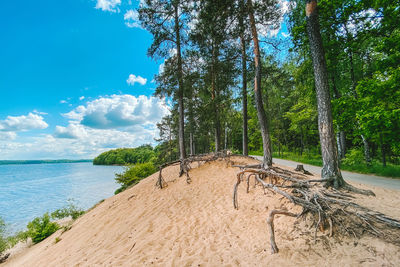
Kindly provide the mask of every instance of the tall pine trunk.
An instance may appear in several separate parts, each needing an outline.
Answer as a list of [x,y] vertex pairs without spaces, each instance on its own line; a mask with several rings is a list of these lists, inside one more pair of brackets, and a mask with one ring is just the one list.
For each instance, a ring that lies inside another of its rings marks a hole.
[[244,0],[241,0],[242,13],[239,19],[240,35],[242,58],[241,57],[242,63],[242,108],[243,116],[242,133],[243,131],[242,145],[243,155],[248,156],[248,129],[247,94],[247,62],[246,45],[246,41],[244,36],[245,32],[244,21],[244,9],[245,5]]
[[311,55],[313,63],[315,84],[317,97],[318,115],[318,123],[323,163],[323,166],[321,175],[323,179],[333,179],[325,185],[339,188],[345,185],[339,167],[338,154],[335,139],[333,124],[331,103],[331,99],[329,90],[327,70],[320,29],[318,19],[317,4],[317,0],[307,0],[306,9],[307,30],[310,44]]
[[261,57],[260,52],[258,35],[255,21],[252,0],[248,0],[248,11],[250,22],[251,29],[254,48],[255,74],[254,88],[255,94],[255,98],[257,113],[259,121],[263,143],[263,162],[264,168],[272,167],[271,141],[268,128],[268,124],[267,117],[265,112],[262,98],[261,77]]
[[177,59],[178,77],[178,100],[179,122],[179,135],[178,133],[179,141],[180,159],[185,159],[186,155],[184,135],[184,103],[183,99],[184,95],[183,77],[182,61],[181,54],[181,48],[180,31],[179,20],[178,5],[175,5],[174,16],[175,29],[176,39]]
[[216,76],[217,69],[216,71],[217,59],[217,48],[214,44],[212,50],[212,58],[211,77],[212,81],[211,82],[211,87],[212,105],[214,113],[214,124],[215,130],[214,128],[215,142],[215,152],[217,152],[221,150],[221,127],[219,111],[218,104],[218,91],[216,79],[217,75]]

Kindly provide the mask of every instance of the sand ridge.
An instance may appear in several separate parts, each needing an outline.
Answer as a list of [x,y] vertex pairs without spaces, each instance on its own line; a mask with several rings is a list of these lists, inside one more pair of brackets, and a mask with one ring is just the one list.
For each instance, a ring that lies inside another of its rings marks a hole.
[[[63,233],[59,232],[6,262],[5,266],[205,266],[334,266],[355,266],[359,265],[382,266],[400,266],[400,248],[371,237],[364,237],[359,240],[344,238],[340,240],[320,238],[315,244],[312,236],[302,223],[293,218],[276,216],[275,228],[280,254],[270,255],[267,227],[265,222],[268,210],[275,208],[287,208],[296,212],[300,209],[270,193],[265,195],[262,189],[251,187],[250,193],[246,194],[245,185],[239,187],[239,210],[233,210],[232,193],[238,169],[232,167],[224,161],[205,163],[198,168],[196,162],[190,173],[193,182],[188,186],[185,177],[178,178],[179,166],[167,167],[162,173],[169,186],[162,190],[155,187],[157,173],[143,180],[136,186],[106,200],[74,222],[71,229]],[[358,202],[388,214],[396,218],[400,218],[400,200],[397,196],[399,192],[373,187],[361,186],[373,190],[377,194],[377,198],[361,197]],[[252,163],[251,160],[236,159],[242,163]],[[55,237],[61,238],[59,242],[55,243]]]

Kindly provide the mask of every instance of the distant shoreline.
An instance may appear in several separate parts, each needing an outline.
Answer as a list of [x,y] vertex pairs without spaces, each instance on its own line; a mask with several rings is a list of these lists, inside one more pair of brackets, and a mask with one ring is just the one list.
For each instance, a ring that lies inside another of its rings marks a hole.
[[70,160],[67,159],[62,159],[58,160],[0,160],[0,165],[16,165],[35,164],[46,164],[65,163],[76,163],[89,162],[93,162],[93,160],[91,159]]

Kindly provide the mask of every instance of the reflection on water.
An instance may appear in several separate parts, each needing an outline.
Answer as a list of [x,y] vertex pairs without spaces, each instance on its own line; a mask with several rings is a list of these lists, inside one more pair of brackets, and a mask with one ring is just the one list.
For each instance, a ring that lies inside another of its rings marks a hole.
[[11,231],[21,230],[25,228],[26,224],[34,218],[41,215],[47,211],[51,212],[66,205],[68,199],[73,199],[78,207],[85,209],[89,208],[102,199],[112,196],[114,192],[118,187],[114,180],[115,172],[122,172],[122,167],[116,166],[95,166],[90,163],[83,163],[32,164],[28,165],[0,165],[0,216],[8,225]]

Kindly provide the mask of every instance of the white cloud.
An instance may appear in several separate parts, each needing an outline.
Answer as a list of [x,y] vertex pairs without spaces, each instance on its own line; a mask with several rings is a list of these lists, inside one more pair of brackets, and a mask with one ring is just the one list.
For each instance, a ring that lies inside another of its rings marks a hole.
[[164,116],[170,113],[164,99],[145,96],[136,97],[131,95],[112,95],[98,98],[77,107],[63,116],[70,119],[68,125],[58,125],[52,134],[43,134],[32,136],[16,137],[16,132],[31,129],[37,129],[48,127],[42,117],[37,114],[30,113],[26,116],[8,117],[0,122],[0,159],[27,159],[92,158],[107,150],[122,147],[135,147],[145,143],[155,144],[155,138],[159,136],[156,124]]
[[119,13],[119,8],[117,7],[121,4],[121,0],[97,0],[96,7],[94,8],[99,9],[100,9],[104,11],[116,12],[118,11]]
[[68,102],[65,100],[61,100],[60,103],[62,104],[66,104]]
[[290,36],[291,35],[284,32],[281,33],[284,38],[286,38]]
[[79,100],[81,100],[81,101],[85,99],[85,96],[81,96],[80,98],[79,96]]
[[158,74],[162,74],[164,71],[165,65],[165,61],[159,65],[159,67]]
[[87,102],[85,106],[80,106],[65,115],[64,116],[90,128],[101,129],[106,129],[127,128],[139,125],[140,126],[150,125],[155,126],[155,124],[161,120],[161,118],[169,113],[168,107],[166,106],[165,101],[154,97],[149,97],[142,95],[138,97],[130,95],[114,95],[106,97],[101,97],[93,101]]
[[76,139],[83,138],[88,136],[87,132],[83,125],[78,124],[74,123],[72,123],[67,126],[67,127],[60,126],[56,126],[55,132],[53,135],[58,138],[63,138]]
[[128,84],[133,86],[136,82],[142,85],[145,85],[147,83],[147,79],[140,76],[137,76],[133,74],[130,74],[127,80],[127,82]]
[[139,15],[137,11],[132,9],[129,9],[124,15],[125,24],[129,27],[132,28],[141,28],[140,22],[139,19]]
[[0,131],[0,140],[14,140],[16,137],[16,133],[14,132],[4,132]]
[[33,113],[41,115],[46,115],[49,113],[43,112],[41,112],[35,109],[34,108]]
[[295,3],[293,4],[286,0],[279,0],[279,3],[278,3],[280,11],[280,16],[278,19],[278,27],[275,27],[275,25],[269,26],[271,27],[267,27],[264,25],[258,24],[257,26],[260,37],[276,37],[281,29],[282,24],[284,20],[286,14],[290,11],[291,7],[291,5],[295,5]]
[[[360,12],[352,14],[349,19],[345,24],[340,26],[337,33],[342,36],[346,36],[349,33],[354,36],[355,35],[361,30],[369,27],[372,28],[376,28],[380,23],[382,19],[380,16],[377,16],[379,12],[371,8],[369,9],[360,11]],[[368,26],[366,25],[369,24]]]
[[9,116],[4,120],[0,120],[0,131],[7,132],[25,131],[37,129],[44,129],[48,127],[48,125],[43,119],[43,117],[37,114],[29,113],[26,117],[25,115],[19,116]]

